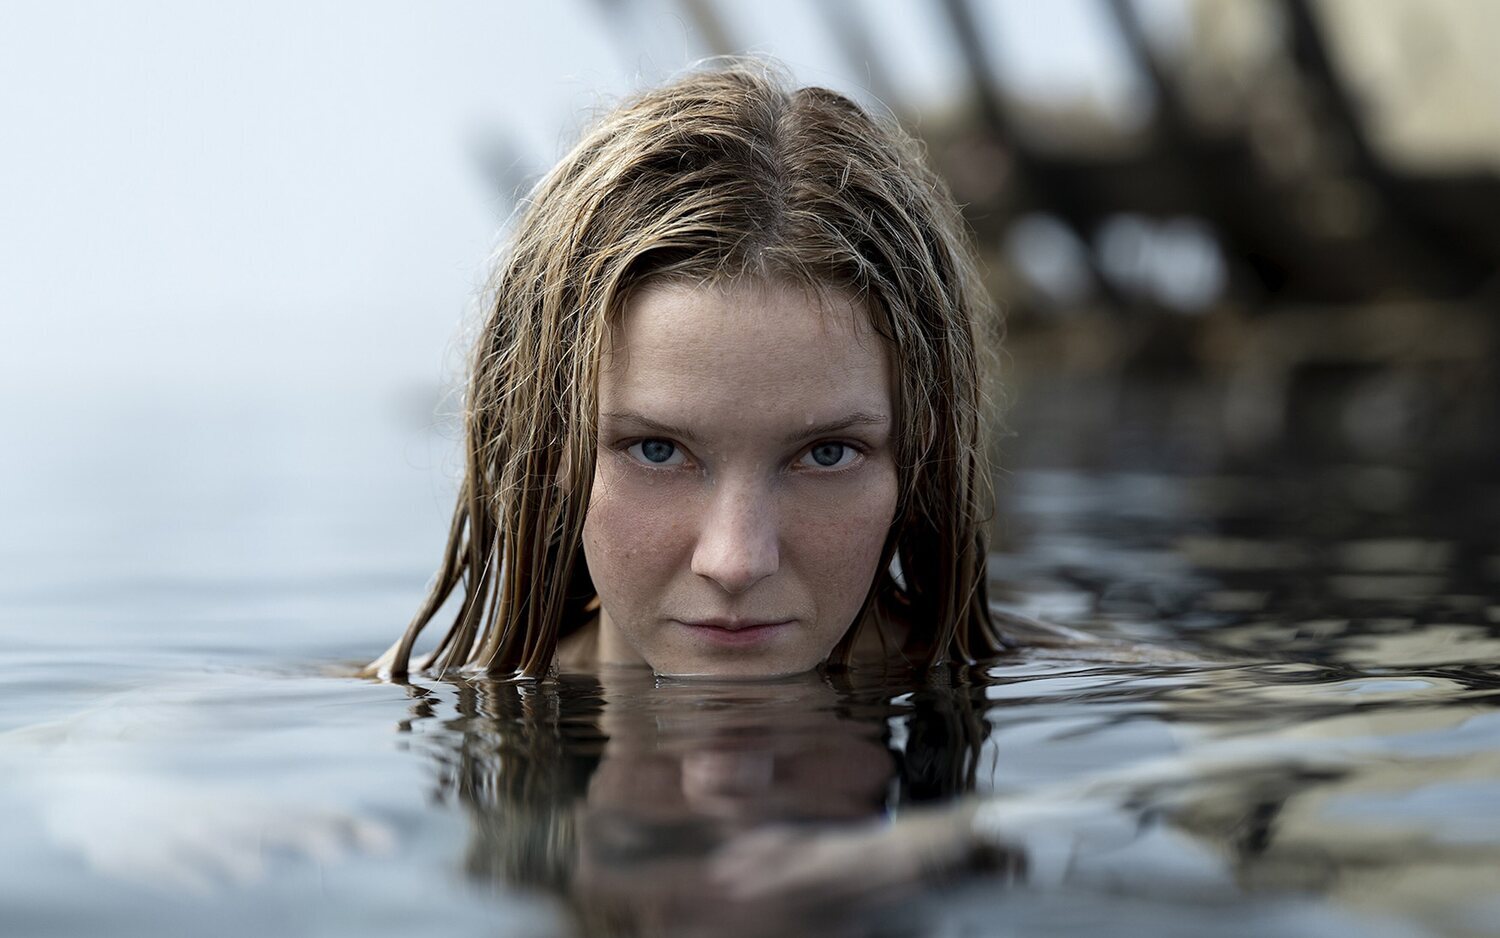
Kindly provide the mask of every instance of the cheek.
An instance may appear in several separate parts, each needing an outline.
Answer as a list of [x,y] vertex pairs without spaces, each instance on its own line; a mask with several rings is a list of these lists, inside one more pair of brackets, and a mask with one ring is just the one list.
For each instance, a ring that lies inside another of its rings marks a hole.
[[861,605],[877,572],[876,568],[896,509],[897,481],[893,466],[865,477],[846,491],[805,497],[790,516],[796,519],[784,532],[785,545],[824,593],[821,599],[833,618],[851,618]]
[[636,596],[652,595],[680,562],[684,541],[681,499],[674,499],[665,485],[631,477],[637,475],[606,464],[609,457],[602,453],[583,530],[583,546],[590,573],[602,601],[623,611]]

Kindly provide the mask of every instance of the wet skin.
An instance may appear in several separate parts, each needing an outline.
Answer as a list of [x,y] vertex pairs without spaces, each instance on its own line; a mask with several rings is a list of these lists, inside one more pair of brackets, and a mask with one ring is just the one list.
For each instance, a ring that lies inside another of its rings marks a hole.
[[662,283],[633,296],[606,350],[599,384],[599,454],[584,538],[585,555],[602,604],[597,657],[606,664],[645,664],[663,675],[755,678],[805,672],[823,661],[857,616],[874,578],[897,502],[892,369],[887,351],[861,309],[841,293],[814,294],[791,284],[755,282],[716,288]]

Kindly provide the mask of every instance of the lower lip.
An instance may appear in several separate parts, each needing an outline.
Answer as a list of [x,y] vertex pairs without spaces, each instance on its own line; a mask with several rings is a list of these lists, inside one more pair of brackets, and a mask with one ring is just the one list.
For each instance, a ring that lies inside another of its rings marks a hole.
[[774,639],[779,633],[792,625],[791,621],[771,623],[732,630],[718,627],[681,623],[687,630],[702,640],[726,647],[746,647],[765,643]]

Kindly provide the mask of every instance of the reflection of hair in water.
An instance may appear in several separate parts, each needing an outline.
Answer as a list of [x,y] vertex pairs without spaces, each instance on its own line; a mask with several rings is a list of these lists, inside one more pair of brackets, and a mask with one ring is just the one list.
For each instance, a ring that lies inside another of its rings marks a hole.
[[933,802],[943,802],[974,791],[978,778],[982,743],[989,732],[983,713],[985,699],[982,685],[966,684],[956,688],[945,688],[928,683],[910,694],[912,708],[907,724],[907,740],[898,756],[900,768],[898,804],[902,806]]
[[[494,680],[444,681],[456,690],[456,719],[425,710],[423,718],[440,720],[453,731],[421,734],[439,768],[439,797],[463,805],[473,825],[464,868],[475,880],[543,891],[569,899],[573,913],[590,917],[607,912],[615,923],[629,918],[616,904],[577,894],[573,875],[582,848],[578,821],[588,802],[590,782],[601,765],[607,739],[600,725],[605,711],[604,687],[593,677],[565,675],[556,680],[529,685]],[[877,741],[891,754],[887,776],[865,808],[867,818],[919,804],[952,800],[974,788],[987,726],[981,716],[983,687],[923,688],[893,703],[888,687],[862,687],[842,674],[828,690],[830,724]],[[632,863],[673,855],[702,854],[708,845],[682,825],[667,824],[657,832],[674,844],[640,842],[641,833],[606,832],[600,840],[610,859],[627,858]],[[893,718],[905,729],[905,742],[898,743],[889,730]]]
[[443,734],[444,745],[430,753],[439,763],[438,796],[467,807],[474,828],[464,868],[477,880],[564,892],[578,847],[572,807],[586,793],[588,782],[599,762],[605,740],[597,722],[603,707],[602,689],[596,680],[566,675],[558,680],[533,685],[481,680],[443,682],[456,690],[457,735]]
[[991,485],[985,434],[986,321],[993,314],[974,271],[960,216],[944,185],[925,164],[918,145],[892,122],[876,119],[845,97],[821,88],[790,88],[766,65],[733,61],[725,68],[696,72],[631,100],[604,118],[531,193],[492,287],[490,306],[473,352],[465,409],[466,472],[442,563],[430,594],[402,638],[370,668],[396,677],[408,673],[414,642],[451,596],[463,596],[457,618],[416,670],[470,667],[500,676],[546,674],[560,639],[584,625],[594,590],[579,549],[597,452],[597,379],[605,338],[632,292],[662,281],[715,284],[774,280],[845,293],[862,305],[893,356],[898,503],[864,608],[829,658],[845,663],[859,634],[886,616],[916,623],[904,653],[918,663],[983,660],[1003,648],[986,603],[986,533]]

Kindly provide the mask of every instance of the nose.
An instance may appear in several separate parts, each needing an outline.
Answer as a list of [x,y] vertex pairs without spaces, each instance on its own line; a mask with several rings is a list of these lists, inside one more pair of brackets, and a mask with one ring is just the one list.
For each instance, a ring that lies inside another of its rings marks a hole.
[[736,485],[721,482],[704,517],[692,558],[692,572],[711,580],[731,595],[742,593],[775,572],[779,565],[779,534],[775,507],[768,492],[759,492],[754,485]]

